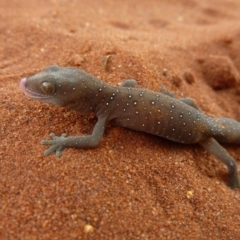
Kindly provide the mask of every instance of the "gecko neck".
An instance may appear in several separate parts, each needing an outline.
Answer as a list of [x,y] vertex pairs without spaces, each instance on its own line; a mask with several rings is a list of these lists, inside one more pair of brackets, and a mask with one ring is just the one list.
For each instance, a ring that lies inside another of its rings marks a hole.
[[110,85],[96,78],[93,80],[89,80],[87,84],[84,84],[84,82],[80,82],[82,83],[78,85],[80,90],[76,93],[75,101],[71,103],[69,103],[64,107],[77,111],[79,111],[84,114],[85,113],[93,112],[94,113],[98,116],[103,114],[105,109],[106,106],[107,108],[108,103],[111,99],[112,94],[117,91],[116,87]]

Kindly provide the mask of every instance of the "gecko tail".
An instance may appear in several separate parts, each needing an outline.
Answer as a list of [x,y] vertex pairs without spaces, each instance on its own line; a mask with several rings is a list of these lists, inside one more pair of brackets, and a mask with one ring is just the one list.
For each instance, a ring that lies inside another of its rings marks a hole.
[[216,121],[217,129],[218,127],[217,131],[215,131],[213,136],[217,141],[225,143],[233,143],[240,144],[240,122],[236,121],[232,119],[226,118],[219,118],[214,121]]
[[229,175],[229,186],[232,188],[240,188],[240,178],[238,174],[238,166],[236,162],[228,153],[215,139],[210,137],[200,142],[200,143],[207,151],[215,156],[222,162],[227,166]]

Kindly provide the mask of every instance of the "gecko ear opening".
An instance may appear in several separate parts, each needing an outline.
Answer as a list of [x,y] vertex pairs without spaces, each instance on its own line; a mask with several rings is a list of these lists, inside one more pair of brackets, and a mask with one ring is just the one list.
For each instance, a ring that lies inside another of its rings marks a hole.
[[46,94],[50,94],[54,92],[54,85],[52,83],[48,82],[44,81],[46,82],[42,82],[40,87],[43,93]]

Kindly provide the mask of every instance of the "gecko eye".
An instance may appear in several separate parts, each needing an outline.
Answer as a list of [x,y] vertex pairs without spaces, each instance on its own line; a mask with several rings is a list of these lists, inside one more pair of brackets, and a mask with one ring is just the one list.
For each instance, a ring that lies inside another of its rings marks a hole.
[[52,83],[48,82],[42,82],[40,87],[43,93],[48,94],[49,94],[53,93],[54,89],[54,87]]

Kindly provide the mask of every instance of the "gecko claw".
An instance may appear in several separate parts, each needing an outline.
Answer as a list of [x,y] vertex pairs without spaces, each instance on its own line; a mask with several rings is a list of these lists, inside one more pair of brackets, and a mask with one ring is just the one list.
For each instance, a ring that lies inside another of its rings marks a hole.
[[64,143],[67,135],[68,134],[64,133],[60,136],[57,136],[53,133],[51,133],[50,136],[53,140],[43,140],[42,139],[41,144],[46,145],[51,145],[48,149],[44,151],[44,155],[48,155],[54,152],[56,156],[60,157],[65,147],[64,148]]

